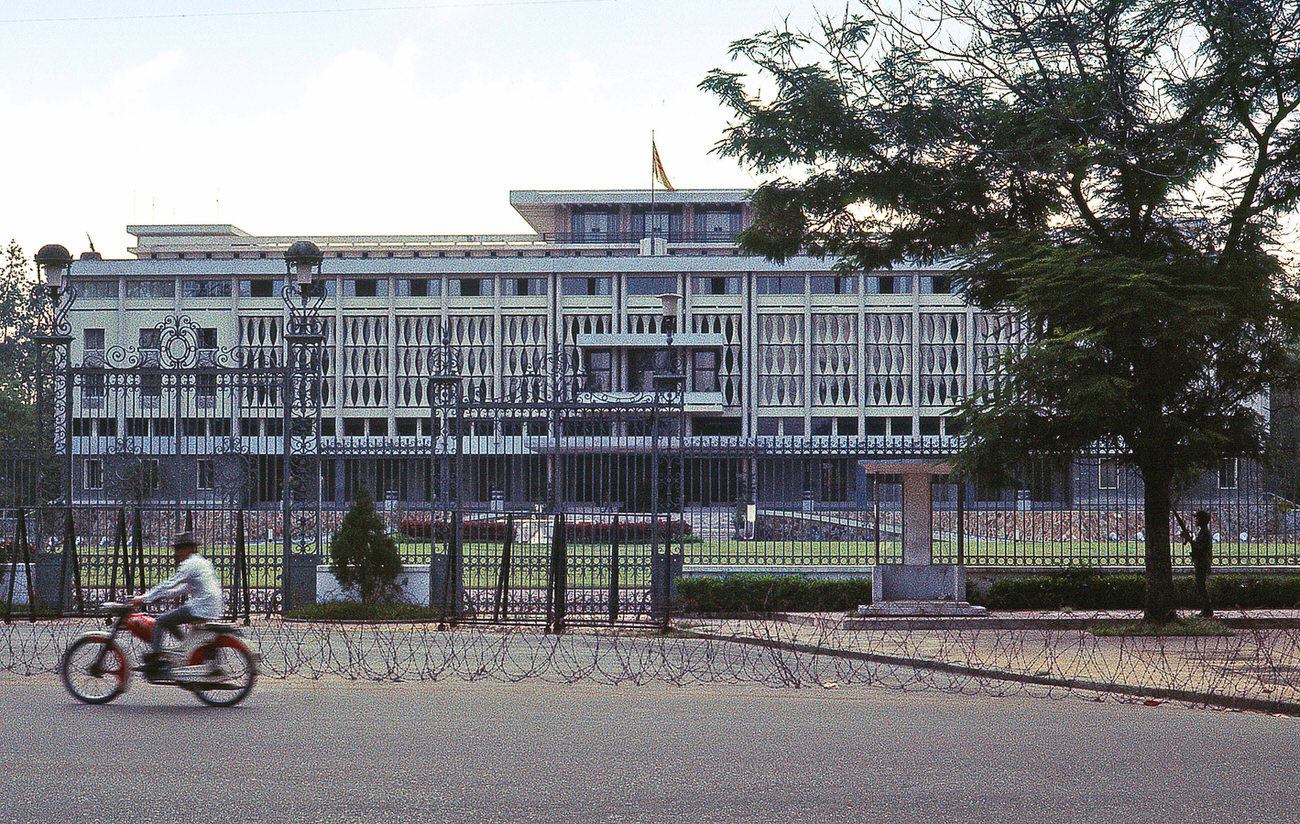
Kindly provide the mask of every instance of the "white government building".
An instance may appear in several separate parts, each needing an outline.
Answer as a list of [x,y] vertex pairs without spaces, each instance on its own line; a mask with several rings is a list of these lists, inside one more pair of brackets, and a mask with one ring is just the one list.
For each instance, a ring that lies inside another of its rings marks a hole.
[[[759,500],[799,502],[806,494],[825,506],[852,504],[859,490],[855,459],[909,450],[944,451],[957,429],[951,406],[987,381],[998,356],[1015,342],[1015,329],[1004,317],[976,311],[953,292],[950,270],[922,266],[851,275],[834,271],[829,260],[797,256],[780,265],[738,251],[733,238],[751,219],[747,190],[513,191],[510,202],[536,233],[519,235],[258,237],[230,225],[131,225],[134,259],[106,260],[83,254],[70,273],[78,294],[71,311],[73,364],[103,364],[106,350],[158,347],[155,329],[165,316],[187,315],[198,325],[202,348],[280,351],[287,315],[280,291],[286,277],[284,251],[294,240],[311,239],[324,254],[325,381],[322,434],[323,499],[341,506],[356,483],[366,483],[379,498],[427,499],[428,486],[405,464],[430,450],[428,364],[444,325],[463,354],[463,379],[472,397],[494,398],[529,359],[557,344],[579,354],[593,389],[629,392],[649,389],[650,376],[669,365],[661,294],[681,295],[674,344],[684,376],[688,441],[713,444],[718,455],[689,467],[684,498],[698,505],[736,500],[752,484]],[[202,498],[214,485],[212,461],[201,458],[221,441],[239,437],[265,463],[254,501],[275,501],[283,417],[276,411],[116,406],[85,390],[73,400],[74,499],[93,500],[103,488],[104,452],[126,437],[151,461],[196,454],[198,463],[177,464],[169,495],[181,500]],[[1077,484],[1047,475],[1032,493],[1042,500],[1065,500]],[[509,478],[488,478],[470,486],[473,499],[510,484]],[[507,497],[536,497],[536,490],[506,489]]]

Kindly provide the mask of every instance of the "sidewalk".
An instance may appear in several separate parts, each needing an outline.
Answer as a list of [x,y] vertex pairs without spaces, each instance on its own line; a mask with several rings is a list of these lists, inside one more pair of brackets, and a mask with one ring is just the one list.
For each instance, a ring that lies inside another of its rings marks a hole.
[[842,614],[788,614],[773,622],[721,619],[683,621],[694,635],[895,667],[911,667],[958,681],[970,679],[1036,686],[1047,690],[1090,691],[1142,698],[1300,715],[1300,610],[1225,612],[1217,616],[1236,633],[1232,636],[1158,636],[1100,637],[1084,629],[1087,625],[1125,623],[1141,618],[1138,612],[1005,613],[982,618],[913,619],[887,618],[846,620]]

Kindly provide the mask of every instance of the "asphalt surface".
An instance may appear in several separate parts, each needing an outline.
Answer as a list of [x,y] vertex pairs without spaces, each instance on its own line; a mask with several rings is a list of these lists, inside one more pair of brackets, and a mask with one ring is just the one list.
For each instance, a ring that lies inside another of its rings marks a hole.
[[139,683],[113,704],[94,708],[72,702],[53,676],[0,676],[0,820],[11,822],[868,822],[1003,821],[1227,822],[1300,820],[1300,721],[1290,718],[1102,702],[901,692],[861,688],[782,690],[740,685],[612,687],[521,682],[367,683],[339,679],[263,681],[246,704],[229,709],[204,708],[179,690]]

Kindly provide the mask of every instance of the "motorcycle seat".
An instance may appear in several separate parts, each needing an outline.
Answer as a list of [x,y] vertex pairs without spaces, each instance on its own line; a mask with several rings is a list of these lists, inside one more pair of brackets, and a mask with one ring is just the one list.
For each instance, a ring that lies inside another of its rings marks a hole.
[[238,632],[240,628],[238,624],[225,622],[211,621],[208,621],[196,624],[196,628],[218,633],[225,633]]

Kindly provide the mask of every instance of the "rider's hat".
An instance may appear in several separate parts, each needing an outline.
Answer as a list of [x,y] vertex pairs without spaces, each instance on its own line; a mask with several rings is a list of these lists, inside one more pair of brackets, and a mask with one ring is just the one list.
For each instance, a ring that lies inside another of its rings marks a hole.
[[172,545],[174,549],[187,546],[192,547],[197,550],[199,546],[199,542],[194,533],[189,531],[177,534],[174,539]]

